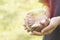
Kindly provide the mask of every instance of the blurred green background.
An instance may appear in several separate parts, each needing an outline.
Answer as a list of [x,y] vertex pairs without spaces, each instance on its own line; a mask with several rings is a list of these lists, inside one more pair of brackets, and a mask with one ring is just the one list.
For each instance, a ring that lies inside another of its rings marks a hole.
[[0,0],[0,40],[42,40],[42,36],[35,36],[29,35],[26,31],[25,29],[24,31],[23,25],[24,19],[26,15],[26,11],[27,13],[28,11],[33,9],[36,8],[42,8],[43,6],[43,4],[39,3],[38,0]]

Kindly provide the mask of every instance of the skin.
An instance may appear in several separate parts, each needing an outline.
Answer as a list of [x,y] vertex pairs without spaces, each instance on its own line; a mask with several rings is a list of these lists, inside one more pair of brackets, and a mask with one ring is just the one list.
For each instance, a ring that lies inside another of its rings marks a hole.
[[[41,32],[34,31],[33,30],[32,35],[39,35],[39,36],[43,35],[47,35],[52,33],[59,24],[60,26],[60,16],[56,17],[54,17],[50,19],[50,24],[43,29],[42,28]],[[49,13],[44,14],[46,15],[46,17],[51,17],[47,14]],[[26,29],[27,31],[29,30],[27,29]],[[26,26],[24,27],[27,28]],[[24,24],[26,25],[28,24]],[[47,15],[48,15],[49,16],[47,16]],[[54,24],[53,25],[53,23],[54,23]]]
[[[39,36],[43,35],[47,35],[52,33],[59,24],[60,26],[60,16],[56,17],[51,18],[50,24],[45,28],[41,30],[41,32],[34,31],[32,34],[35,35],[41,35]],[[54,23],[54,24],[53,25],[53,23]]]
[[[25,29],[27,29],[28,33],[30,31],[30,28],[29,27],[31,27],[31,26],[29,26],[30,23],[32,25],[36,23],[36,24],[40,24],[41,23],[41,26],[42,24],[46,26],[48,22],[42,23],[41,20],[47,20],[47,18],[49,19],[49,16],[48,16],[49,14],[46,14],[46,13],[49,13],[47,9],[48,9],[48,7],[46,7],[46,12],[45,12],[45,15],[42,16],[36,19],[34,16],[32,16],[32,14],[34,11],[31,11],[31,12],[27,13],[27,15],[26,15],[27,17],[25,18],[25,23],[24,23],[25,25],[24,25]],[[38,12],[38,10],[36,10]],[[47,17],[46,16],[47,16]],[[29,20],[30,19],[30,20]]]
[[[56,17],[51,18],[50,23],[48,26],[41,30],[41,32],[34,31],[32,34],[35,35],[41,35],[39,36],[43,35],[47,35],[50,34],[55,30],[58,25],[60,25],[60,16]],[[47,9],[49,10],[48,13],[45,14],[46,16],[50,18],[50,11],[49,13],[50,9],[48,7]],[[46,1],[45,0],[40,0],[43,2],[41,3],[48,4],[44,2]],[[53,23],[54,23],[54,24],[53,25]]]
[[[51,34],[56,28],[59,24],[60,26],[60,16],[56,17],[54,17],[50,19],[50,20],[50,24],[43,29],[42,28],[41,32],[34,31],[33,30],[32,35],[38,35],[38,36]],[[50,11],[49,8],[47,8],[49,11],[47,11],[46,15],[45,13],[46,17],[48,17],[50,18],[50,13],[49,10]],[[26,30],[28,31],[27,28]],[[41,0],[43,1],[45,0]],[[54,24],[53,25],[53,23],[54,23]],[[26,28],[26,27],[25,26],[25,28]]]

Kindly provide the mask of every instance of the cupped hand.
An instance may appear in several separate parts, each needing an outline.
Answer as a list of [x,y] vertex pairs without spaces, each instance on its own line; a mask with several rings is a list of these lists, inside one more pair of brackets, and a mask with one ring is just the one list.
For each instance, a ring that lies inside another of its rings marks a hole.
[[53,17],[52,19],[51,17],[50,24],[48,26],[41,30],[41,32],[33,31],[32,34],[35,35],[46,35],[50,34],[55,30],[58,25],[60,25],[59,22],[60,24],[60,17]]

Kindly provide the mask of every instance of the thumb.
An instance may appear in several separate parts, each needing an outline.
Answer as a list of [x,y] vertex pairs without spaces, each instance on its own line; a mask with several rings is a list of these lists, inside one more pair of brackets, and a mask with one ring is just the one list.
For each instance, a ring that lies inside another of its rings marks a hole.
[[37,35],[41,36],[43,34],[40,32],[34,31],[33,30],[32,35]]
[[43,29],[42,30],[42,31],[40,32],[45,33],[49,31],[54,28],[55,27],[53,27],[50,25],[49,25]]

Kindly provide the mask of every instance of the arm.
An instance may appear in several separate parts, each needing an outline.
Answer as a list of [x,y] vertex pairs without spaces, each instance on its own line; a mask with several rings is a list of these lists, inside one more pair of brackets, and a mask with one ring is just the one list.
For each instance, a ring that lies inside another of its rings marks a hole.
[[57,19],[58,22],[58,25],[60,25],[60,16],[59,16],[55,18]]
[[51,18],[50,24],[42,30],[41,31],[41,32],[34,31],[32,34],[35,35],[47,35],[52,33],[56,28],[56,26],[57,28],[59,24],[60,26],[60,16],[56,17]]

